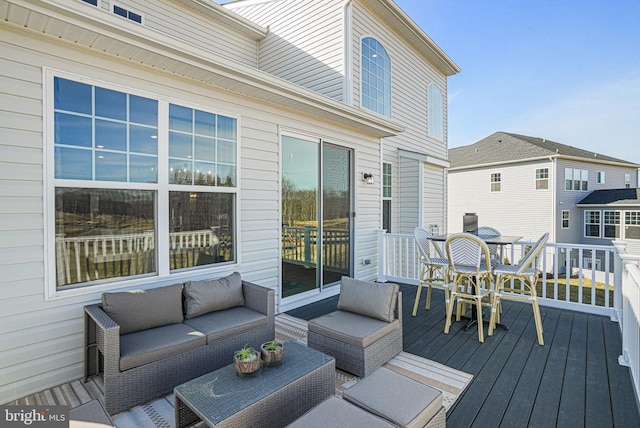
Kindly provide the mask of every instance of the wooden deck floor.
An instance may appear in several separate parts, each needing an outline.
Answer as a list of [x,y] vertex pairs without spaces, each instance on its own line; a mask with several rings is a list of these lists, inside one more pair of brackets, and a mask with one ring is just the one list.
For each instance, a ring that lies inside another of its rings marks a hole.
[[[431,311],[424,310],[424,293],[417,316],[411,317],[416,287],[403,285],[404,350],[428,358],[474,375],[473,381],[447,415],[447,427],[595,427],[640,427],[640,418],[628,368],[619,365],[618,360],[621,350],[621,338],[619,326],[606,317],[550,308],[542,307],[545,346],[538,346],[532,313],[530,305],[518,302],[504,302],[503,322],[510,327],[508,331],[499,329],[482,344],[478,342],[476,327],[465,331],[462,322],[454,323],[449,334],[444,334],[444,300],[442,292],[434,289]],[[287,312],[293,316],[310,319],[335,310],[338,296]]]

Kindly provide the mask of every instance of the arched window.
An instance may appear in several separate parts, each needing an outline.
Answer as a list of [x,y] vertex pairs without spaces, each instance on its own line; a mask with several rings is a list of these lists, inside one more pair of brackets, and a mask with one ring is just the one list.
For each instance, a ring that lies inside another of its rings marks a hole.
[[436,139],[443,141],[444,139],[444,121],[443,100],[443,96],[438,86],[432,83],[428,87],[428,135]]
[[391,64],[389,56],[383,46],[375,39],[368,37],[362,39],[361,52],[361,104],[363,107],[388,117],[391,117]]

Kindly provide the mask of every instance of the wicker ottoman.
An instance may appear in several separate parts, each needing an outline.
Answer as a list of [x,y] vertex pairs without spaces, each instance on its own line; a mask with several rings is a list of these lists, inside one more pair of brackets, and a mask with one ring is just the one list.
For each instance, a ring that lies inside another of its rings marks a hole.
[[287,427],[292,428],[317,428],[338,427],[361,428],[389,428],[396,427],[387,421],[369,413],[358,407],[335,396],[332,396],[327,399],[303,415]]
[[343,399],[360,407],[368,412],[381,417],[401,427],[413,428],[424,427],[446,427],[446,414],[442,404],[443,400],[441,391],[435,389],[388,369],[381,367],[374,372],[343,392]]

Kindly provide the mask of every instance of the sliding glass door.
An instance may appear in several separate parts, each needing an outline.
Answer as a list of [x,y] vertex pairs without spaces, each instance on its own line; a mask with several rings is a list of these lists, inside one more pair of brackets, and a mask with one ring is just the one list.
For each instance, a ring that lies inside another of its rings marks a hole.
[[351,223],[352,202],[351,189],[352,154],[350,150],[328,144],[317,140],[288,136],[283,136],[282,143],[282,296],[287,297],[310,291],[320,291],[325,287],[337,283],[342,275],[350,275],[352,266]]

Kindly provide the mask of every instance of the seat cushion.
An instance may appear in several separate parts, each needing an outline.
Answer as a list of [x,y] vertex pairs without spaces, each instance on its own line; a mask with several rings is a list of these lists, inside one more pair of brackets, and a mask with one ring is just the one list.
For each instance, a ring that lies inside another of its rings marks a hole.
[[424,427],[441,409],[443,400],[441,391],[423,384],[391,370],[381,367],[368,376],[359,381],[354,385],[344,390],[342,398],[373,414],[377,415],[402,427]]
[[324,336],[333,338],[358,347],[365,348],[391,332],[400,328],[400,321],[397,319],[391,322],[382,321],[378,319],[365,316],[346,311],[339,310],[309,321],[308,326],[308,330]]
[[184,324],[173,324],[135,332],[120,336],[120,370],[125,370],[163,359],[206,344],[206,338],[204,334]]
[[239,272],[235,272],[227,277],[217,279],[198,281],[189,281],[184,284],[184,310],[186,319],[193,318],[211,312],[244,305],[244,298],[241,278]]
[[114,425],[112,420],[98,399],[94,399],[69,410],[69,428],[80,427],[89,427],[100,428],[113,427]]
[[396,318],[395,312],[399,287],[397,284],[368,282],[342,276],[341,283],[340,295],[337,308],[344,311],[348,311],[390,322]]
[[182,307],[182,283],[145,290],[133,290],[124,292],[102,293],[102,304],[104,312],[119,325],[121,335],[156,327],[182,322],[183,318]]
[[198,317],[185,320],[185,324],[203,333],[206,337],[207,343],[211,343],[217,340],[233,336],[258,327],[265,326],[268,324],[268,317],[263,314],[246,307],[235,307],[224,310],[207,313]]
[[395,426],[388,422],[367,412],[362,409],[335,396],[332,396],[327,399],[316,406],[289,425],[287,427],[296,428],[316,428],[339,427],[386,428]]

